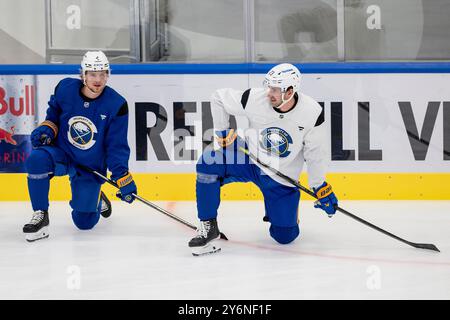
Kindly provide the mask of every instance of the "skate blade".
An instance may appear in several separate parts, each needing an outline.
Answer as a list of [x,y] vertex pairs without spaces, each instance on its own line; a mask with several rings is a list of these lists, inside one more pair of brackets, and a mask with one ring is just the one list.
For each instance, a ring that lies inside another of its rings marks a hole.
[[48,227],[43,227],[42,229],[37,232],[33,233],[25,233],[25,237],[26,241],[31,242],[33,242],[37,240],[44,239],[49,237]]
[[195,256],[202,256],[216,253],[221,251],[221,247],[214,243],[210,243],[202,247],[193,247],[192,250],[192,255]]

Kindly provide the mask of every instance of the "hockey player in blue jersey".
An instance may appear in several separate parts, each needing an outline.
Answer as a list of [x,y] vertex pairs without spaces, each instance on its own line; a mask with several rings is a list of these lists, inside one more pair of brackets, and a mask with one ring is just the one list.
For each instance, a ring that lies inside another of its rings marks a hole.
[[53,176],[69,175],[72,194],[70,205],[72,209],[72,218],[75,225],[82,230],[92,229],[99,221],[100,215],[107,218],[111,213],[111,204],[101,189],[102,182],[91,173],[82,170],[79,165],[90,168],[106,176],[107,168],[111,173],[111,179],[117,183],[120,189],[117,196],[128,203],[133,202],[137,189],[129,170],[128,163],[130,152],[127,139],[128,123],[128,106],[126,100],[114,90],[106,85],[110,74],[109,61],[102,51],[89,51],[83,57],[81,64],[81,79],[65,78],[58,83],[48,104],[46,119],[31,134],[33,149],[27,160],[28,188],[34,213],[30,222],[22,228],[28,242],[48,237],[49,218],[48,214],[50,181]]

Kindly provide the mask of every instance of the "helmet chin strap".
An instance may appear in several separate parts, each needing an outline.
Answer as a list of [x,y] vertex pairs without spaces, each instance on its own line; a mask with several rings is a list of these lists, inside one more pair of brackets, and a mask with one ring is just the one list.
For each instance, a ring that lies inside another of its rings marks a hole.
[[285,100],[284,97],[285,93],[283,93],[281,99],[282,97],[282,103],[278,106],[277,106],[273,108],[280,109],[284,106],[284,105],[290,101],[291,101],[295,94],[294,92],[291,97],[289,99]]

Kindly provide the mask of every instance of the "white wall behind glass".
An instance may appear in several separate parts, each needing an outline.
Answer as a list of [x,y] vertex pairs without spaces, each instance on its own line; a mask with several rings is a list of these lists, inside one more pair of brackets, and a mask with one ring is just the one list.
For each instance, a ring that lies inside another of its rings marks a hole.
[[[450,60],[450,0],[344,0],[345,59],[349,61],[356,60]],[[162,31],[158,35],[164,44],[166,60],[185,62],[245,62],[245,52],[244,0],[160,0]],[[254,49],[256,61],[337,61],[337,0],[254,0],[254,32],[255,40]],[[89,48],[130,49],[130,0],[52,0],[53,24],[53,47],[61,49],[82,49]],[[0,10],[3,14],[0,20],[0,41],[2,48],[0,55],[0,64],[31,63],[46,63],[46,45],[45,0],[0,0]],[[155,39],[155,27],[150,33]],[[80,9],[78,20],[76,7]]]
[[450,0],[345,0],[345,60],[417,60],[450,59],[450,4]]
[[23,63],[45,63],[45,51],[46,47],[45,40],[45,0],[0,0],[0,11],[2,14],[0,21],[0,41],[2,44],[2,48],[0,56],[0,64]]
[[422,0],[345,0],[345,59],[350,60],[356,60],[413,59],[417,57],[421,42],[424,25],[423,21]]
[[52,29],[52,47],[60,49],[96,48],[115,49],[122,49],[126,50],[130,48],[130,0],[97,0],[93,1],[89,0],[52,0],[51,5]]
[[337,60],[337,21],[336,0],[255,0],[255,52],[257,61],[310,61]]
[[186,61],[233,62],[242,62],[245,58],[245,53],[243,15],[243,0],[168,0],[167,10],[168,38],[168,60],[175,61]]

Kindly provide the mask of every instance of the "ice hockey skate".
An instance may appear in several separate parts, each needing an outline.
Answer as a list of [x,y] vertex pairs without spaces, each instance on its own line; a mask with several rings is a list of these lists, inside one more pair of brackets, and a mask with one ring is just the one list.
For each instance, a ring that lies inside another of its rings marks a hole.
[[24,225],[23,230],[25,237],[28,242],[32,242],[41,239],[48,238],[49,236],[48,225],[49,227],[49,221],[48,212],[40,210],[35,212],[34,211],[31,221],[27,224]]
[[220,238],[220,234],[217,223],[217,219],[210,219],[212,220],[200,221],[200,225],[198,229],[197,228],[198,235],[190,240],[188,245],[191,249],[194,256],[200,256],[215,253],[220,251],[221,249],[217,242]]
[[104,218],[108,218],[111,215],[112,211],[112,206],[110,201],[102,191],[101,191],[100,195],[101,201],[100,206],[100,213]]

